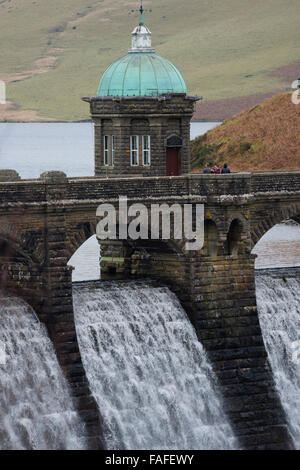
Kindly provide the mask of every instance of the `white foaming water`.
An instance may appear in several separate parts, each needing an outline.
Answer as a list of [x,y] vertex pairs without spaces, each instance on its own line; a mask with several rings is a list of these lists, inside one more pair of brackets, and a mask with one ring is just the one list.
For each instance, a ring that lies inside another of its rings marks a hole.
[[53,346],[47,334],[46,328],[37,319],[33,310],[24,301],[14,298],[0,297],[0,339],[2,348],[0,362],[0,450],[9,450],[38,449],[42,450],[69,449],[81,449],[85,447],[85,442],[82,437],[84,432],[83,425],[73,407],[66,380],[63,376],[56,358]]
[[295,278],[279,279],[273,278],[269,275],[257,274],[256,281],[257,299],[259,311],[259,316],[265,343],[272,369],[278,391],[288,419],[289,429],[294,441],[296,448],[300,450],[300,280]]
[[107,447],[111,449],[169,449],[229,449],[237,446],[232,430],[225,416],[217,389],[216,379],[203,348],[197,339],[196,334],[177,298],[166,287],[157,288],[146,282],[114,282],[102,284],[100,288],[92,284],[74,286],[74,296],[76,325],[82,357],[92,391],[98,403],[104,422],[104,431]]

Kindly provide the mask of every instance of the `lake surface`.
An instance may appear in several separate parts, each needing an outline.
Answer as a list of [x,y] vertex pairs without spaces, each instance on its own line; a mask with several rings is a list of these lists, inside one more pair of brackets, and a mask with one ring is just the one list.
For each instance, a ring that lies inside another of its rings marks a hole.
[[[64,172],[69,176],[92,176],[94,173],[94,128],[93,123],[0,123],[0,169],[15,169],[20,174],[21,178],[37,178],[45,171],[55,170]],[[191,124],[191,139],[203,134],[220,123],[214,122],[208,123],[196,122]]]
[[18,123],[0,123],[0,169],[15,169],[20,174],[21,178],[38,178],[40,174],[46,171],[56,170],[65,172],[69,176],[89,176],[93,175],[94,167],[93,155],[94,149],[94,132],[92,123]]
[[258,255],[255,265],[257,269],[265,268],[288,267],[293,267],[300,266],[300,225],[294,225],[278,224],[268,231],[260,240],[254,248],[253,253]]
[[[94,171],[94,132],[92,123],[0,123],[0,169],[16,169],[22,178],[38,178],[42,172],[49,170],[56,170],[63,171],[69,176],[92,176]],[[254,252],[258,255],[256,262],[256,268],[300,266],[300,226],[279,224],[267,233],[254,248]],[[73,274],[73,281],[99,279],[100,274],[99,265],[99,246],[95,237],[91,237],[75,254],[69,262],[76,268]],[[219,124],[215,122],[207,123],[197,122],[191,124],[191,139],[202,134]]]

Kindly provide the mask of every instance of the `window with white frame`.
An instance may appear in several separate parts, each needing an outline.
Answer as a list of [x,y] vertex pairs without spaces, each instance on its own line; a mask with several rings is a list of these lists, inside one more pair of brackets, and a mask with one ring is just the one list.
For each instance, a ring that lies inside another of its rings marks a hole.
[[138,166],[139,164],[139,136],[131,136],[130,138],[130,142],[131,160],[131,165],[134,166]]
[[142,148],[143,156],[143,165],[145,166],[149,166],[151,162],[150,142],[150,136],[148,135],[144,135],[143,138],[143,150]]
[[107,166],[109,165],[109,136],[105,135],[104,138],[104,165]]
[[137,166],[141,164],[145,166],[150,166],[151,162],[151,154],[150,135],[146,135],[140,136],[130,136],[130,142],[131,166]]
[[114,164],[115,143],[115,136],[105,135],[104,138],[104,165],[107,166],[113,166]]
[[111,165],[114,166],[114,162],[115,150],[115,136],[111,136]]

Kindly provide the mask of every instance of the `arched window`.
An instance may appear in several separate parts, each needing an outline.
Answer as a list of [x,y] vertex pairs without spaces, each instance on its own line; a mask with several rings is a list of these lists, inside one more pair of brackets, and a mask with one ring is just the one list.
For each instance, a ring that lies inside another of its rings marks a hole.
[[226,248],[226,254],[229,255],[237,255],[243,229],[243,225],[239,219],[234,219],[231,223],[228,233],[227,237]]
[[173,135],[169,137],[168,138],[166,144],[167,147],[182,147],[183,143],[183,141],[181,137],[177,135]]
[[9,255],[11,251],[9,246],[7,242],[4,240],[0,240],[0,257],[3,258],[7,258]]

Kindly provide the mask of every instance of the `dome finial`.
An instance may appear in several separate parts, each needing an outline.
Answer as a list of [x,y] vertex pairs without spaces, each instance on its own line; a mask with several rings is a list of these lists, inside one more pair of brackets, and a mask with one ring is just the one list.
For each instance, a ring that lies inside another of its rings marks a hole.
[[141,1],[140,10],[139,9],[140,13],[140,26],[143,26],[144,25],[143,16],[144,11],[143,6],[143,0],[139,0]]
[[143,15],[145,11],[153,11],[151,10],[145,10],[143,6],[143,0],[140,0],[140,8],[132,11],[140,12],[140,21],[139,26],[136,27],[132,33],[132,47],[129,52],[135,53],[138,52],[154,52],[153,48],[152,50],[151,32],[147,26],[144,23]]

